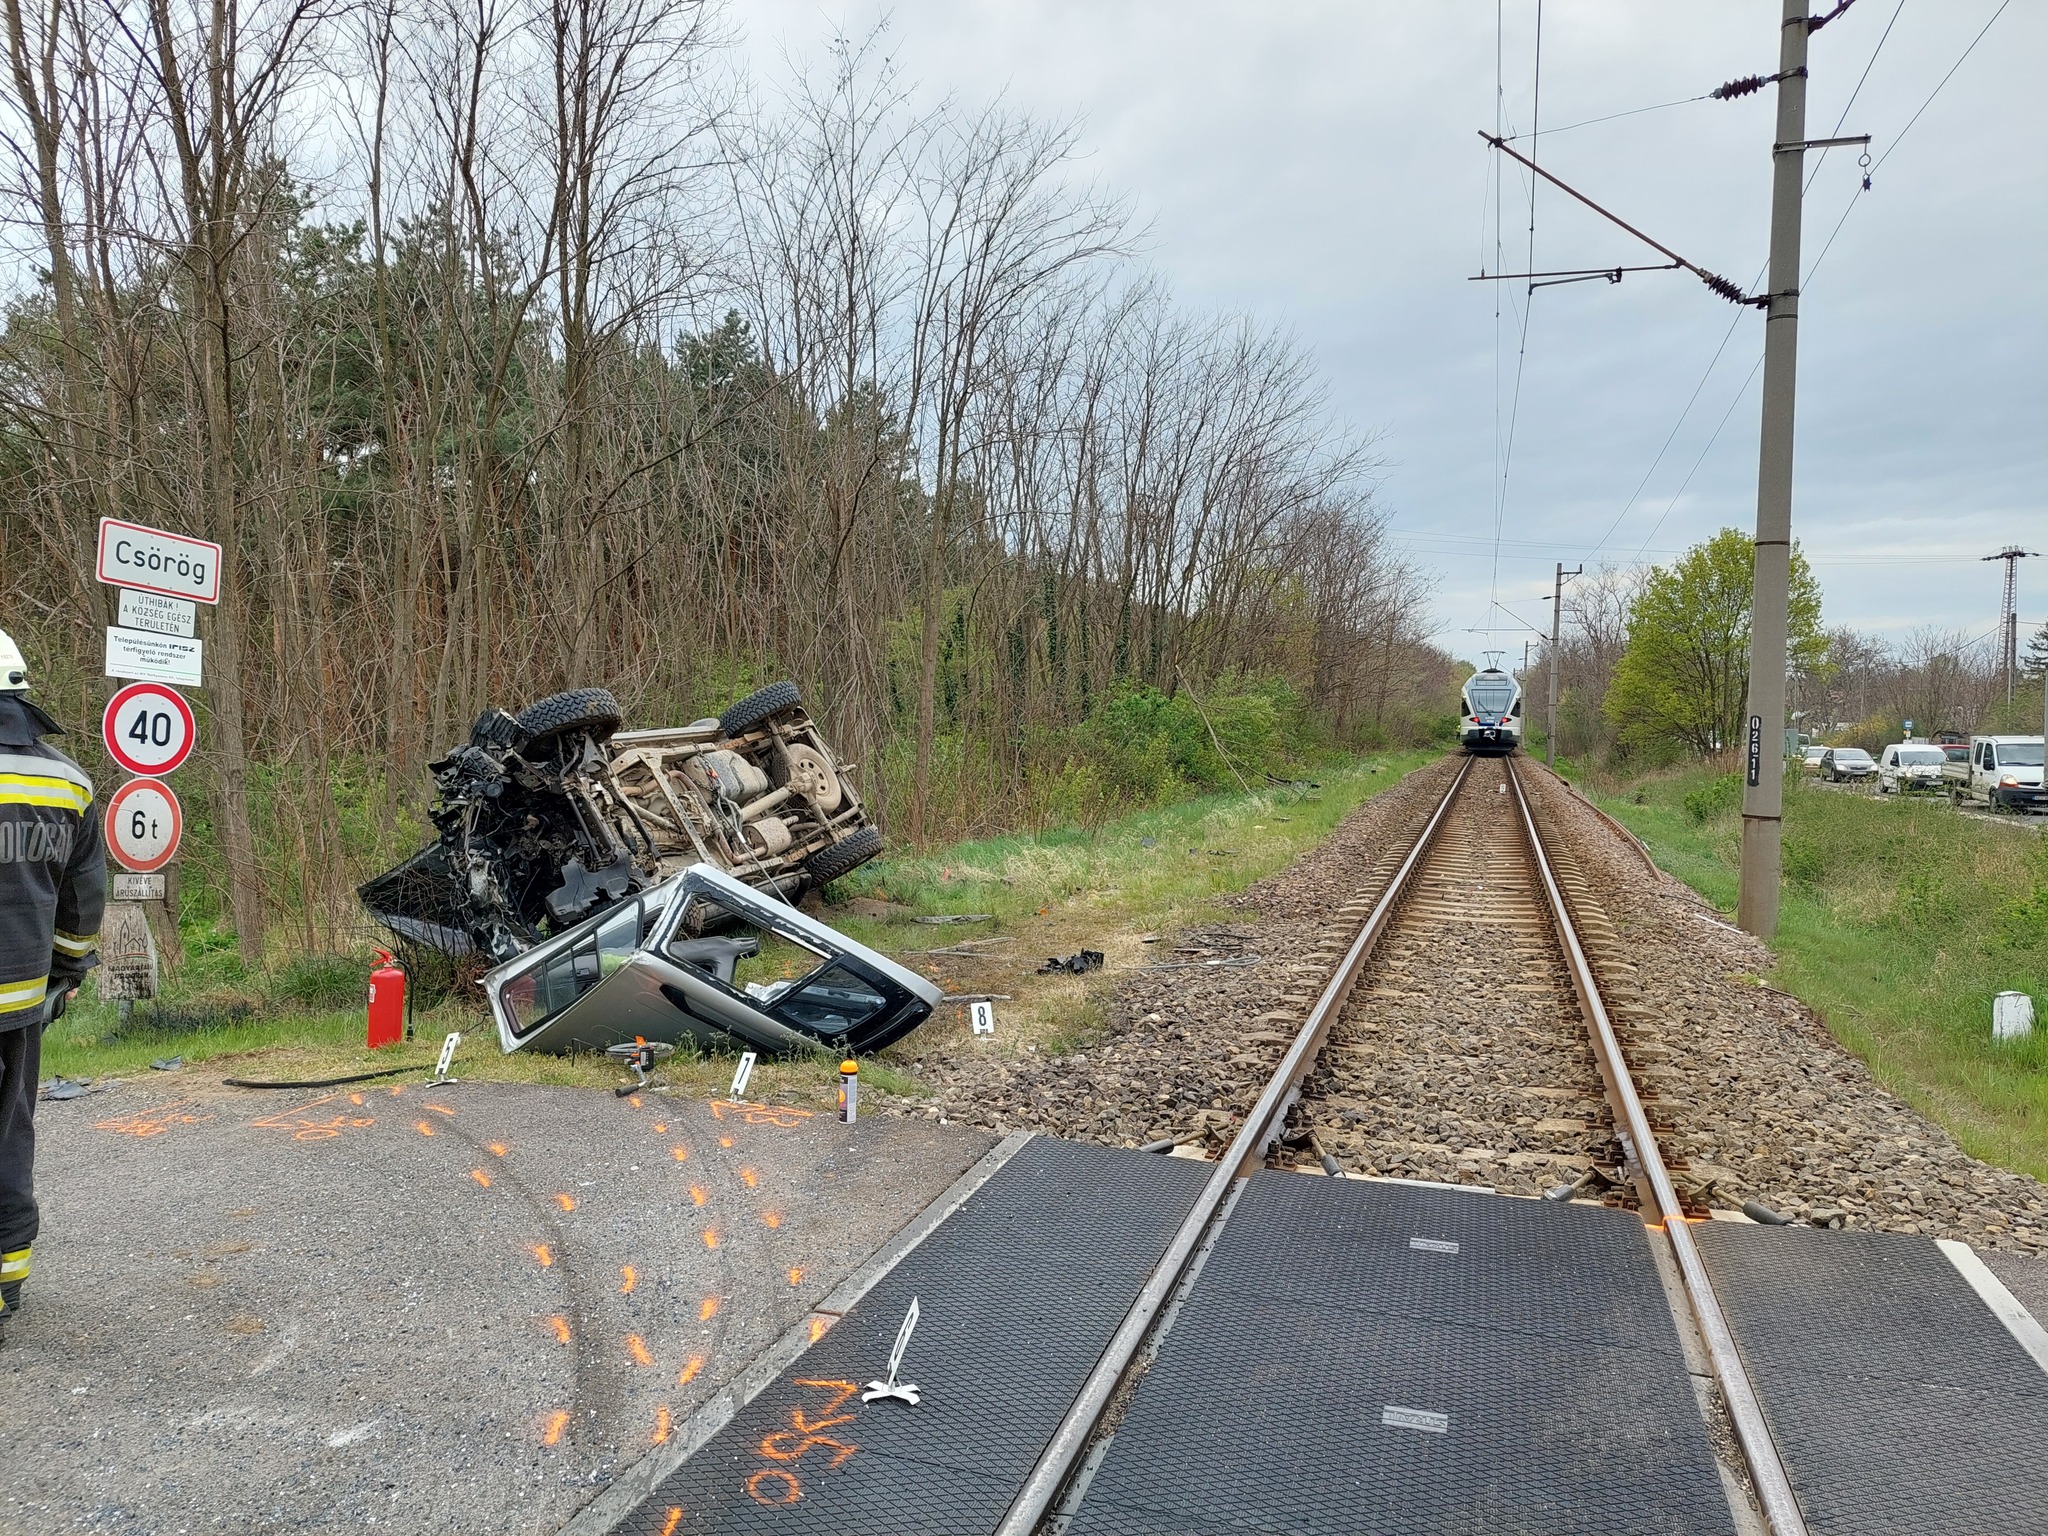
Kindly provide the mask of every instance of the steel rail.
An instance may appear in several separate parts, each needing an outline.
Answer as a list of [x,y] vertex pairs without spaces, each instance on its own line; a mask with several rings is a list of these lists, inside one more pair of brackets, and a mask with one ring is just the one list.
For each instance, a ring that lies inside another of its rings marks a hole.
[[1472,767],[1468,756],[1356,935],[1334,975],[1320,994],[1303,1027],[1225,1154],[1032,1470],[996,1532],[996,1536],[1031,1536],[1053,1507],[1083,1457],[1101,1419],[1160,1314],[1180,1284],[1190,1262],[1226,1197],[1278,1138],[1302,1080],[1307,1076],[1365,963],[1385,931],[1412,876],[1433,843]]
[[1637,1163],[1657,1208],[1655,1214],[1669,1244],[1772,1536],[1807,1536],[1806,1524],[1685,1216],[1599,990],[1543,844],[1512,757],[1507,767],[1529,848],[1583,1012],[1609,1096],[1621,1116]]

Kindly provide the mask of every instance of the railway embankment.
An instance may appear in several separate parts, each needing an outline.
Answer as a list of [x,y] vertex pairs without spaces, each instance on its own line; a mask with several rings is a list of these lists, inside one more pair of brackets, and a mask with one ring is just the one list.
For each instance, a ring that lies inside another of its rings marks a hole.
[[[2031,1178],[1982,1161],[1876,1077],[1807,1005],[1771,981],[1771,953],[1731,927],[1693,889],[1648,865],[1640,848],[1573,793],[1526,762],[1522,777],[1664,1149],[1689,1204],[1731,1210],[1755,1200],[1795,1219],[1964,1239],[1980,1247],[2048,1251],[2048,1190]],[[1482,825],[1446,838],[1347,1007],[1308,1105],[1280,1156],[1313,1170],[1325,1152],[1346,1172],[1439,1180],[1529,1194],[1620,1161],[1572,1000],[1508,880],[1509,841],[1492,846]],[[920,1062],[914,1069],[933,1090],[926,1112],[993,1129],[1027,1128],[1130,1146],[1175,1139],[1190,1153],[1219,1151],[1266,1081],[1364,915],[1456,769],[1448,758],[1359,806],[1317,847],[1232,900],[1236,919],[1172,934],[1154,961],[1121,976],[1101,1026],[1071,1051]]]

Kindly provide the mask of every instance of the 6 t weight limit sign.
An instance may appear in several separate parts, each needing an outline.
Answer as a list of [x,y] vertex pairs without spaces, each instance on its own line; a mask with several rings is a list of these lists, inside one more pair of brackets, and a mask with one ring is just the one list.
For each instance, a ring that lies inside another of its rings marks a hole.
[[193,710],[177,691],[160,683],[142,682],[123,687],[111,699],[103,715],[103,742],[116,763],[131,774],[155,777],[170,774],[185,761],[193,747],[196,733]]
[[122,866],[137,873],[151,873],[164,867],[175,853],[182,834],[182,808],[169,786],[153,779],[141,778],[124,783],[108,801],[103,823],[107,847]]

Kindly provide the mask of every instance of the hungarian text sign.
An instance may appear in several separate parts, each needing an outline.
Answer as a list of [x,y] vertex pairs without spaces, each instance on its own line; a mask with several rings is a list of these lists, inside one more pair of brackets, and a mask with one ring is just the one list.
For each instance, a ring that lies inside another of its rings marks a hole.
[[100,519],[97,573],[100,582],[213,605],[218,602],[221,545],[111,518]]
[[152,873],[168,863],[176,851],[182,832],[182,808],[171,788],[158,780],[143,778],[124,783],[108,800],[104,823],[106,842],[117,862],[136,873]]
[[111,699],[103,715],[103,741],[112,759],[131,775],[160,776],[173,772],[186,760],[197,736],[192,708],[174,689],[157,682],[136,682],[121,689]]
[[167,597],[130,588],[122,588],[119,593],[118,622],[121,627],[190,638],[195,634],[196,607],[192,601]]
[[113,678],[146,680],[194,687],[202,685],[202,642],[198,640],[109,626],[106,631],[105,675]]

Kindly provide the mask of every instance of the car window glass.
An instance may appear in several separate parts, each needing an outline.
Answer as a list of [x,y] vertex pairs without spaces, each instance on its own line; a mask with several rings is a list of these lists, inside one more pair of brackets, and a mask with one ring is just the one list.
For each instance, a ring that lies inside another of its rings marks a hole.
[[638,947],[642,937],[641,905],[636,901],[626,903],[599,924],[594,938],[601,975],[608,976],[621,967]]
[[2010,743],[2000,749],[2000,764],[2008,767],[2019,766],[2036,767],[2042,765],[2043,750],[2040,744],[2026,743]]
[[829,1037],[847,1033],[887,1006],[888,999],[881,989],[842,963],[835,962],[776,1000],[774,1013],[791,1023]]
[[499,994],[515,1035],[523,1036],[557,1014],[602,978],[596,937],[587,935],[565,950],[545,954],[501,986]]
[[[670,956],[713,974],[712,966],[685,953],[696,938],[707,935],[754,942],[759,946],[753,955],[734,954],[732,980],[723,984],[759,1003],[772,1002],[817,970],[827,957],[817,950],[703,903],[695,895],[686,897],[683,912],[668,941]],[[699,918],[707,907],[712,915],[707,922]]]

